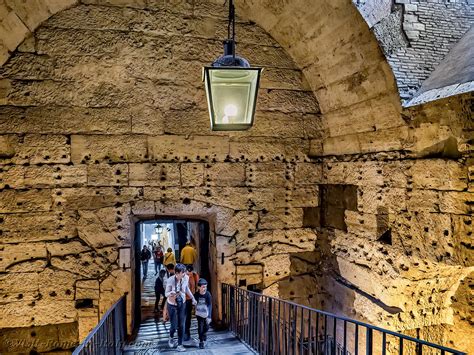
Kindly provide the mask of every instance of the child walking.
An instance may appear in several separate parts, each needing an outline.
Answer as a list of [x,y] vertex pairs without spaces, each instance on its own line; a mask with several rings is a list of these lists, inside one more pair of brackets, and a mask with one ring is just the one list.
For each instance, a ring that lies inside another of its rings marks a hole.
[[197,303],[195,312],[198,323],[199,347],[200,349],[204,349],[204,343],[207,339],[207,333],[211,320],[212,302],[212,298],[210,293],[207,289],[207,281],[201,277],[198,282],[198,291],[195,293],[194,297]]

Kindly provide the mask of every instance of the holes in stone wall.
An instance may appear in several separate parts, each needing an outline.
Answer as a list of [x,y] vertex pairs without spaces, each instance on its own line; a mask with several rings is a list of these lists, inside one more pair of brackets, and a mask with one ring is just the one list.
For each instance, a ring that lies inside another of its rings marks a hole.
[[91,299],[79,299],[75,301],[75,308],[77,309],[92,308],[93,306],[93,300]]

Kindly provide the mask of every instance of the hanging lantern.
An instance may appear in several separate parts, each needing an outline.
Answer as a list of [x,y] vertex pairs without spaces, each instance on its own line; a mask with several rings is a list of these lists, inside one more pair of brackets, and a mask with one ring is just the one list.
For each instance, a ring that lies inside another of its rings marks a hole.
[[163,231],[163,227],[159,224],[155,226],[155,230],[157,235],[159,236],[162,232]]
[[[203,79],[206,91],[211,124],[211,129],[215,131],[236,131],[249,129],[253,124],[255,112],[260,76],[262,68],[252,68],[247,60],[235,54],[235,13],[233,0],[229,0],[229,12],[228,39],[224,41],[224,55],[215,60],[210,67],[203,68]],[[230,31],[232,25],[232,37]]]

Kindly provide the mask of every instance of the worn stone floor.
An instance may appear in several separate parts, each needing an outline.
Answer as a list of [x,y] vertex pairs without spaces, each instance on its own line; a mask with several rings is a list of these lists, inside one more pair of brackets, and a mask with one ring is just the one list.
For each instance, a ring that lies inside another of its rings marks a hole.
[[[167,345],[170,323],[163,323],[161,317],[161,312],[159,315],[153,312],[155,299],[154,290],[154,283],[156,279],[153,262],[152,260],[149,264],[148,277],[142,281],[142,322],[135,339],[124,347],[124,354],[171,354],[178,353],[174,349],[170,349]],[[225,331],[216,331],[211,328],[208,333],[208,339],[205,349],[199,349],[198,344],[197,323],[194,318],[191,328],[191,334],[192,340],[183,344],[186,349],[188,354],[214,354],[218,355],[227,354],[231,355],[250,354],[256,354],[238,339],[231,332]]]

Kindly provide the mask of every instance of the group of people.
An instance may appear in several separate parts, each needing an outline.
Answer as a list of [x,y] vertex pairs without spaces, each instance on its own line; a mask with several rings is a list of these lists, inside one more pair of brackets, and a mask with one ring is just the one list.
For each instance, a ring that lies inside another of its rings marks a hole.
[[[186,351],[183,345],[183,341],[187,341],[191,339],[190,331],[193,307],[195,307],[195,314],[198,324],[199,348],[204,349],[212,313],[212,298],[210,293],[207,289],[208,283],[205,279],[201,278],[194,270],[193,265],[197,258],[195,250],[188,242],[181,252],[180,263],[176,264],[175,258],[170,247],[160,260],[159,253],[157,259],[153,253],[155,264],[155,270],[159,273],[155,283],[155,294],[156,298],[154,311],[159,312],[160,299],[162,298],[161,307],[163,315],[163,322],[170,321],[170,331],[168,344],[170,348],[176,347],[176,351]],[[146,267],[148,267],[148,261],[151,257],[151,253],[145,246],[141,254],[146,253],[146,249],[150,254],[148,258]],[[173,339],[177,331],[177,340]],[[167,266],[162,269],[163,264]],[[167,256],[170,252],[172,256]],[[144,278],[146,274],[144,270]]]
[[[147,278],[148,272],[148,265],[149,261],[153,256],[155,272],[155,276],[161,270],[162,266],[170,264],[176,265],[176,259],[173,250],[169,247],[165,253],[163,252],[163,248],[160,244],[152,243],[151,249],[146,245],[144,245],[140,253],[140,259],[142,264],[143,274],[143,278]],[[194,257],[192,265],[196,259]],[[190,246],[193,250],[195,249]],[[186,247],[182,250],[186,249]]]

